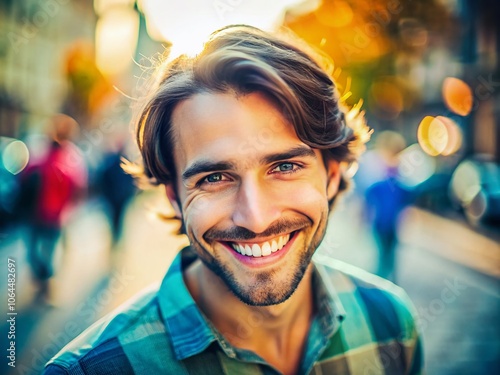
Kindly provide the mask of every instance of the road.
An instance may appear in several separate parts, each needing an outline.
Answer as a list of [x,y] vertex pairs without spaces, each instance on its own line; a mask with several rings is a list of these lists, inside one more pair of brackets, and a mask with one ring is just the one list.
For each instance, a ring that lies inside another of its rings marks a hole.
[[[54,280],[50,304],[41,304],[33,301],[34,292],[25,258],[25,246],[22,240],[24,231],[19,229],[2,238],[0,251],[2,255],[0,277],[7,279],[7,258],[14,258],[17,264],[16,328],[16,368],[7,366],[8,359],[3,356],[0,374],[38,374],[44,363],[66,343],[99,318],[148,285],[160,281],[176,252],[188,240],[172,235],[176,225],[164,223],[155,215],[155,210],[167,209],[161,196],[154,192],[140,195],[129,207],[122,241],[112,251],[108,224],[98,204],[91,202],[78,209],[65,232],[64,241],[66,251],[59,250],[59,271]],[[398,283],[408,292],[418,312],[418,326],[422,330],[427,375],[491,374],[500,367],[500,326],[498,319],[500,308],[499,258],[500,250],[496,242],[478,234],[464,226],[419,210],[410,210],[401,224],[401,243],[398,249]],[[329,235],[324,242],[324,251],[330,255],[371,271],[376,261],[376,253],[369,231],[359,218],[359,206],[353,199],[339,205],[329,224]],[[2,324],[2,343],[6,350],[10,347],[7,338],[8,321]],[[6,290],[0,292],[0,297],[7,301]]]

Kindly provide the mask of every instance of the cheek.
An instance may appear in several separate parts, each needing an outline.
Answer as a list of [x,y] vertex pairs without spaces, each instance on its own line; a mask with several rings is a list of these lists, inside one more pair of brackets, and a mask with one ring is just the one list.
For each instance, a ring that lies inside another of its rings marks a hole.
[[326,187],[321,182],[314,184],[309,181],[305,180],[303,181],[297,182],[288,185],[284,184],[278,191],[281,202],[285,203],[287,207],[295,207],[300,210],[301,209],[314,212],[323,206],[328,206],[328,203]]
[[183,209],[184,224],[189,231],[192,231],[199,239],[209,229],[215,226],[230,214],[224,209],[227,208],[228,204],[222,204],[220,200],[216,199],[207,195],[208,196],[200,196],[193,199]]
[[315,221],[319,221],[324,213],[328,211],[328,201],[326,195],[321,193],[316,190],[305,189],[296,193],[291,201],[293,205],[292,208],[293,209],[304,214]]

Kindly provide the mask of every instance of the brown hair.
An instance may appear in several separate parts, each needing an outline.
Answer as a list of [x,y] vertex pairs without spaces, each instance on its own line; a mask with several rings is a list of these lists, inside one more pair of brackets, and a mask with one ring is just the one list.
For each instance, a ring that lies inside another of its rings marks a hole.
[[[353,162],[361,154],[370,133],[359,110],[349,114],[342,109],[332,79],[318,57],[297,41],[291,42],[284,37],[276,36],[249,26],[236,25],[228,27],[213,33],[200,54],[192,58],[184,55],[160,66],[157,79],[138,114],[137,125],[137,140],[143,159],[143,175],[153,184],[173,183],[176,187],[176,172],[173,157],[173,144],[171,120],[173,111],[178,103],[198,93],[217,93],[234,92],[242,95],[254,92],[261,92],[271,100],[293,126],[299,139],[310,147],[322,150],[325,160],[332,158],[340,162]],[[346,177],[342,176],[339,192],[347,187]]]

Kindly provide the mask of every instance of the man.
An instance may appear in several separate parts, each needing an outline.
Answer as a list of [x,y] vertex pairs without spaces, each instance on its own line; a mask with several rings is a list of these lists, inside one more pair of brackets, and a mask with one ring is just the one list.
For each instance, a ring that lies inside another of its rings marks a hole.
[[49,361],[46,374],[363,374],[418,374],[421,370],[421,351],[410,304],[402,289],[354,268],[329,261],[311,261],[325,234],[329,210],[336,197],[348,184],[343,175],[346,164],[356,159],[368,137],[368,132],[361,116],[352,116],[349,127],[336,97],[333,82],[325,71],[308,53],[277,37],[247,26],[232,26],[215,33],[196,58],[181,57],[162,67],[159,79],[139,114],[137,136],[144,163],[144,175],[153,183],[162,184],[191,244],[176,257],[159,289],[142,297],[117,314],[107,317]]

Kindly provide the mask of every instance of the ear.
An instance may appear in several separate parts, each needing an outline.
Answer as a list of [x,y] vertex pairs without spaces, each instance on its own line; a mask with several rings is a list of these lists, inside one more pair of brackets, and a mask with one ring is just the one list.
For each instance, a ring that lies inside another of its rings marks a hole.
[[342,171],[342,169],[339,162],[335,160],[331,159],[326,162],[327,174],[327,196],[329,201],[334,198],[337,193],[339,188]]
[[174,188],[172,184],[166,184],[165,187],[165,191],[168,199],[175,212],[175,217],[178,219],[182,219],[182,212],[180,208],[178,198]]

